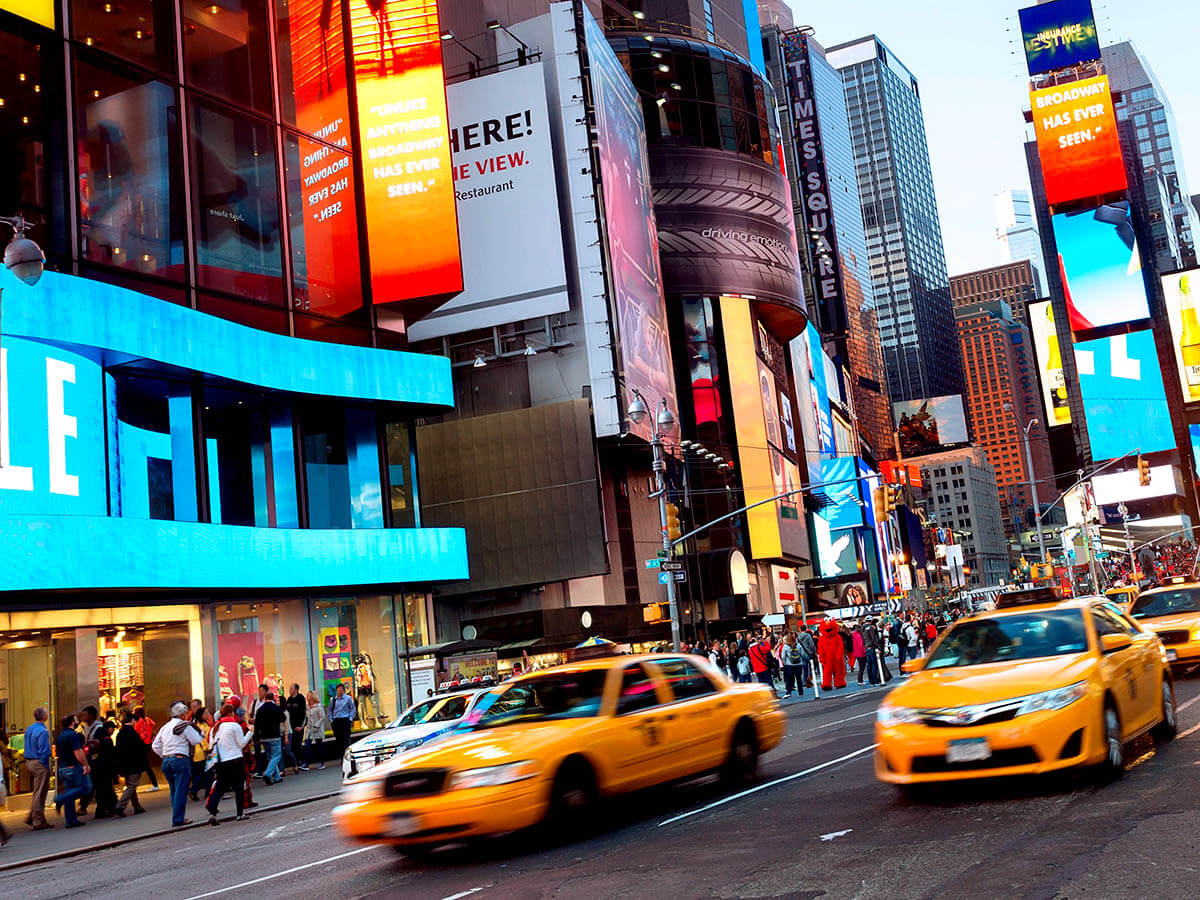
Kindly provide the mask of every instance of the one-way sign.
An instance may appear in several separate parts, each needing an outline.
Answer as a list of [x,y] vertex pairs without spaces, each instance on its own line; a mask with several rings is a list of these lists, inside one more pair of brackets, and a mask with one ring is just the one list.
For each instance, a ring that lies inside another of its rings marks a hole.
[[676,572],[683,571],[684,566],[682,561],[674,560],[664,560],[661,564],[661,570]]

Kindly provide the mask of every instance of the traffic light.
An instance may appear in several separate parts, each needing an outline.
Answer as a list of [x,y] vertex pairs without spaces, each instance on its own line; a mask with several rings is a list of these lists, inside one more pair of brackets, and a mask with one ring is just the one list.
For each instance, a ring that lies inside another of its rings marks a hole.
[[1140,486],[1149,486],[1151,483],[1151,471],[1149,462],[1139,454],[1137,460],[1138,481]]
[[886,501],[887,495],[885,486],[876,486],[873,491],[873,503],[876,525],[886,522],[888,515],[888,511],[886,507]]
[[885,484],[874,489],[873,494],[876,522],[881,523],[885,522],[898,507],[904,505],[902,489],[901,485]]
[[889,499],[888,503],[889,507],[889,512],[894,511],[898,508],[905,505],[903,489],[901,485],[888,485]]
[[682,534],[678,507],[670,502],[666,502],[666,526],[668,537],[673,541],[678,539]]

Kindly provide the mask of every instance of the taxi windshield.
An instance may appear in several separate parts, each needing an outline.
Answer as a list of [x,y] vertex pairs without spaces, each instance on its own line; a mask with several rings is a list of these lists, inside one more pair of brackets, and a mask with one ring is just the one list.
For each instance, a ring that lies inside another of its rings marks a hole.
[[1189,587],[1165,590],[1143,595],[1133,603],[1130,614],[1134,618],[1149,618],[1179,613],[1200,612],[1200,588]]
[[969,666],[988,663],[1030,659],[1085,652],[1088,646],[1082,613],[1078,610],[1060,610],[978,619],[957,624],[933,652],[924,668],[933,669]]
[[484,697],[460,727],[465,730],[486,728],[528,722],[576,718],[594,717],[599,713],[606,674],[606,670],[589,670],[580,672],[549,673],[524,680],[501,691],[494,692]]

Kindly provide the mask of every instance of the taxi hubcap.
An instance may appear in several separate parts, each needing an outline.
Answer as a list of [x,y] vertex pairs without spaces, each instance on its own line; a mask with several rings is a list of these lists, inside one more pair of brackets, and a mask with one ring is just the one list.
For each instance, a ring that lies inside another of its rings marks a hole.
[[1163,697],[1163,722],[1169,727],[1175,727],[1175,707],[1172,693],[1170,685],[1165,680],[1162,687]]
[[1108,709],[1105,712],[1106,741],[1107,739],[1109,761],[1115,767],[1123,766],[1123,751],[1119,731],[1119,724],[1114,710]]

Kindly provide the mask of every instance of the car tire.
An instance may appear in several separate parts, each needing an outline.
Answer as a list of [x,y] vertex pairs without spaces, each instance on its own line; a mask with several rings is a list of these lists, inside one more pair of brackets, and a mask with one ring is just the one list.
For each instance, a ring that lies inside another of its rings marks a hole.
[[1162,694],[1161,707],[1162,721],[1154,728],[1154,737],[1161,741],[1169,741],[1175,737],[1178,729],[1176,707],[1173,686],[1169,673],[1163,672],[1161,692]]
[[1126,758],[1126,748],[1121,736],[1120,720],[1115,707],[1111,701],[1105,701],[1101,721],[1101,732],[1105,749],[1105,757],[1098,767],[1102,781],[1112,781],[1124,774]]
[[398,856],[416,863],[423,863],[429,861],[438,848],[438,845],[426,844],[415,844],[411,845],[390,845],[393,852]]
[[547,833],[555,840],[572,839],[580,836],[595,825],[595,810],[597,803],[597,788],[595,774],[589,765],[581,759],[569,758],[560,767],[552,783],[549,806],[546,818]]
[[754,726],[748,721],[742,719],[736,727],[730,745],[729,753],[721,772],[722,780],[728,787],[740,787],[753,782],[757,778],[759,754]]

